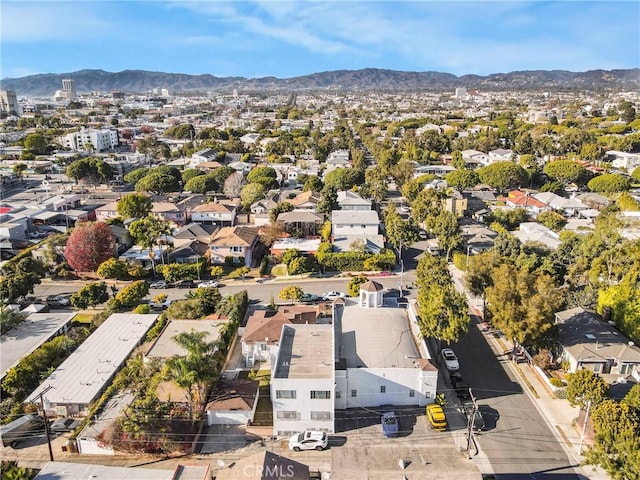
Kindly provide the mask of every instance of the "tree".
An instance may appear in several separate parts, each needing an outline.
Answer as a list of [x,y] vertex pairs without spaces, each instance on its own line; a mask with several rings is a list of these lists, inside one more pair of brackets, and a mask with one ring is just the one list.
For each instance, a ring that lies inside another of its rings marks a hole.
[[529,271],[526,267],[519,268],[510,264],[503,264],[492,271],[491,280],[492,285],[486,289],[487,307],[495,326],[504,332],[506,336],[524,345],[535,345],[552,327],[555,313],[562,304],[562,296],[549,275]]
[[544,173],[553,179],[565,185],[573,183],[580,185],[584,184],[588,178],[589,173],[582,165],[570,160],[556,160],[546,164],[543,169]]
[[[635,264],[629,267],[628,271],[617,284],[611,285],[600,289],[598,293],[598,311],[603,312],[604,308],[610,308],[613,319],[619,329],[636,343],[640,343],[640,297],[637,292],[640,288],[640,270],[637,257],[631,257]],[[628,257],[623,254],[622,257]]]
[[113,234],[109,226],[103,222],[83,222],[77,224],[68,239],[65,247],[64,256],[71,267],[76,271],[91,272],[96,271],[100,264],[113,256],[115,249],[115,242]]
[[148,248],[151,252],[152,247],[156,244],[159,237],[170,234],[170,228],[167,222],[149,214],[147,217],[132,222],[129,228],[129,232],[132,237],[135,238],[136,242],[144,248]]
[[310,175],[305,181],[303,185],[303,190],[304,192],[308,191],[319,192],[323,189],[323,182],[319,177],[314,175]]
[[518,187],[527,182],[527,177],[526,172],[521,166],[509,161],[500,161],[478,169],[478,175],[480,182],[488,185],[500,191],[503,191]]
[[587,187],[594,192],[609,193],[626,191],[631,188],[631,180],[626,176],[619,174],[603,174],[593,178],[587,183]]
[[224,185],[225,181],[232,175],[236,173],[236,172],[232,167],[224,165],[226,166],[221,166],[214,169],[210,174],[215,179],[216,183],[219,187]]
[[245,266],[244,266],[237,268],[231,272],[228,276],[231,279],[236,279],[240,278],[244,279],[249,272],[250,272],[250,268]]
[[205,171],[194,168],[190,168],[192,169],[187,169],[181,172],[181,176],[183,184],[186,185],[188,181],[195,177],[205,175]]
[[280,213],[284,213],[289,212],[294,210],[294,206],[290,203],[285,201],[283,202],[279,202],[275,207],[270,210],[269,214],[269,218],[272,223],[275,223]]
[[218,279],[224,274],[224,268],[218,265],[215,265],[210,268],[210,275]]
[[362,275],[358,275],[353,277],[349,280],[347,288],[347,292],[350,297],[358,297],[360,294],[360,286],[370,280],[366,276]]
[[561,215],[555,212],[551,211],[546,211],[540,213],[536,218],[537,222],[541,224],[554,231],[558,232],[562,230],[567,223],[567,220]]
[[600,147],[596,144],[593,143],[583,144],[583,145],[580,151],[580,157],[584,160],[592,162],[597,161],[601,156]]
[[184,186],[184,190],[194,193],[204,194],[210,191],[215,191],[218,189],[218,185],[215,179],[212,175],[208,174],[193,177],[189,180],[188,180]]
[[266,166],[256,166],[248,173],[247,178],[247,182],[252,183],[262,183],[262,179],[267,178],[277,180],[277,172],[272,167]]
[[153,207],[153,202],[148,196],[136,193],[132,193],[124,196],[116,203],[116,210],[118,214],[126,219],[133,218],[142,218],[147,216],[151,211]]
[[143,168],[138,168],[124,175],[123,179],[127,182],[135,184],[141,179],[145,177],[150,171],[150,169],[146,167],[141,167]]
[[40,133],[31,133],[26,136],[24,142],[24,146],[25,150],[36,155],[41,155],[46,153],[48,142],[44,135]]
[[13,166],[13,172],[21,179],[23,175],[25,170],[27,169],[27,165],[23,163],[18,163]]
[[451,165],[457,169],[460,170],[460,169],[464,169],[466,166],[465,162],[463,158],[462,152],[458,150],[452,152],[452,158]]
[[567,399],[572,406],[578,406],[582,409],[586,409],[588,403],[590,402],[595,405],[601,402],[606,398],[608,390],[608,385],[599,375],[591,370],[585,369],[581,369],[568,375],[567,386]]
[[107,286],[105,282],[92,282],[83,286],[76,292],[71,295],[70,300],[72,306],[79,309],[85,309],[88,307],[94,307],[109,300],[109,295],[107,290]]
[[94,158],[88,157],[90,158],[84,158],[73,161],[67,168],[65,173],[69,178],[73,178],[77,182],[81,181],[95,185],[106,182],[113,178],[113,170],[111,166],[102,159]]
[[135,190],[139,192],[149,192],[159,195],[171,192],[179,191],[179,184],[175,176],[163,173],[152,172],[140,179],[135,185]]
[[131,284],[121,289],[116,295],[114,300],[115,300],[116,305],[131,308],[136,306],[149,292],[149,284],[142,280],[131,283]]
[[434,217],[440,214],[443,210],[443,200],[446,196],[444,192],[433,189],[422,189],[411,204],[413,217],[416,222],[420,224],[430,217]]
[[285,300],[299,301],[301,297],[304,293],[302,289],[299,287],[291,285],[291,286],[286,287],[279,292],[279,298]]
[[422,336],[427,338],[431,337],[449,343],[458,341],[461,336],[468,331],[469,321],[467,298],[461,293],[456,291],[450,278],[449,283],[443,286],[437,284],[428,286],[423,283],[418,292],[418,300],[420,319],[419,325]]
[[387,239],[395,248],[399,249],[403,245],[408,247],[409,246],[417,241],[419,237],[419,229],[413,222],[411,219],[405,220],[397,213],[395,205],[391,202],[385,210],[383,215],[384,217],[385,231]]
[[257,201],[265,197],[265,189],[263,185],[259,183],[249,183],[243,187],[240,193],[241,204],[245,210],[248,210],[251,205]]
[[114,279],[118,280],[123,279],[128,275],[129,266],[127,262],[115,258],[111,258],[106,260],[100,264],[97,270],[97,274],[101,277],[107,279]]
[[223,191],[228,197],[233,198],[238,197],[242,189],[243,180],[243,176],[241,172],[236,172],[227,177],[224,182]]
[[367,169],[365,172],[365,183],[367,196],[379,203],[386,199],[388,187],[389,179],[388,175],[385,173],[380,165],[377,165],[373,168]]
[[337,192],[336,188],[330,185],[325,185],[321,193],[321,199],[318,204],[317,208],[320,213],[330,214],[333,210],[337,210],[339,206],[337,199]]
[[640,183],[640,166],[634,169],[631,174],[632,179],[637,183]]
[[475,255],[469,256],[466,266],[465,277],[465,285],[474,296],[482,296],[484,298],[486,289],[492,285],[492,271],[504,261],[497,252],[489,250]]
[[462,242],[462,238],[459,229],[458,217],[450,211],[442,211],[437,216],[427,218],[427,229],[437,237],[439,246],[446,252],[446,259],[448,262],[452,250],[458,247]]
[[448,185],[460,191],[469,188],[476,186],[480,182],[478,175],[474,170],[458,169],[446,175],[445,179],[446,179]]
[[350,190],[355,186],[362,183],[364,180],[364,172],[350,168],[337,168],[327,173],[324,178],[325,189],[329,186],[335,187],[336,191],[345,190]]

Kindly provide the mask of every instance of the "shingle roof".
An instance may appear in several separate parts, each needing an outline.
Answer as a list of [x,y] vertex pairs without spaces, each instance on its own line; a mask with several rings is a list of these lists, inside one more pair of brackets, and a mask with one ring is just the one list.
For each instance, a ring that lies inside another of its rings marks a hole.
[[218,246],[251,246],[255,241],[258,235],[257,229],[253,227],[237,226],[233,227],[223,227],[212,237],[211,245]]

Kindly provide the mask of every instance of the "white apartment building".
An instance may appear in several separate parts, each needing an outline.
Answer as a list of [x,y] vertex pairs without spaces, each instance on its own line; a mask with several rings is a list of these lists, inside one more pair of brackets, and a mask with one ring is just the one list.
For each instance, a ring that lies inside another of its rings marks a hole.
[[625,169],[630,174],[635,168],[640,167],[640,153],[633,153],[618,151],[606,151],[605,154],[605,158],[612,162],[612,167],[615,168]]
[[99,130],[82,128],[80,131],[70,133],[64,136],[60,137],[60,143],[65,147],[77,151],[85,151],[91,149],[95,152],[100,152],[113,149],[118,145],[118,134],[117,130],[103,129]]
[[333,325],[323,324],[283,325],[279,346],[279,351],[271,376],[271,396],[273,407],[273,431],[275,436],[286,437],[305,430],[313,430],[334,433],[334,397],[335,381],[333,337]]
[[7,90],[0,90],[0,112],[2,113],[18,115],[20,114],[20,108],[15,91]]

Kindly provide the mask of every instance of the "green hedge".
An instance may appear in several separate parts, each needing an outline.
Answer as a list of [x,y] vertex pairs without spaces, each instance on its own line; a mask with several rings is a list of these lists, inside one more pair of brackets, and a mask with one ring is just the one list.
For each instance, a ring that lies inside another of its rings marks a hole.
[[467,263],[467,257],[465,253],[458,252],[454,252],[453,257],[453,262],[454,264],[459,270],[466,271]]

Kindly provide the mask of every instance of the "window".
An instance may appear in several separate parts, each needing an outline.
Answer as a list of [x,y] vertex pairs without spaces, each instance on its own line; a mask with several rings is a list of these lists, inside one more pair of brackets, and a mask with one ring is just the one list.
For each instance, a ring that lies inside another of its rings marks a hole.
[[335,398],[337,399],[341,398],[341,392],[337,390],[336,390],[335,394]]
[[361,227],[362,229],[366,229],[366,225],[362,224]]
[[622,363],[619,368],[620,373],[623,374],[631,374],[633,369],[632,370],[632,365],[628,363]]
[[431,398],[431,392],[427,391],[426,393],[425,391],[425,398]]
[[299,420],[299,416],[298,412],[294,411],[278,411],[277,414],[277,419],[282,420]]
[[415,397],[415,391],[413,390],[409,390],[409,397]]
[[386,393],[386,386],[380,386],[380,393]]
[[311,391],[310,394],[310,398],[313,399],[330,399],[331,397],[331,392],[329,391]]
[[260,346],[260,350],[263,351],[267,351],[268,349],[268,344],[264,343],[261,343]]
[[276,390],[276,398],[279,399],[296,399],[296,390]]
[[331,412],[329,411],[311,411],[311,420],[331,420]]
[[242,251],[243,251],[241,246],[233,246],[229,248],[230,251],[236,253],[242,253]]
[[357,390],[351,390],[351,397],[356,397],[357,395]]

